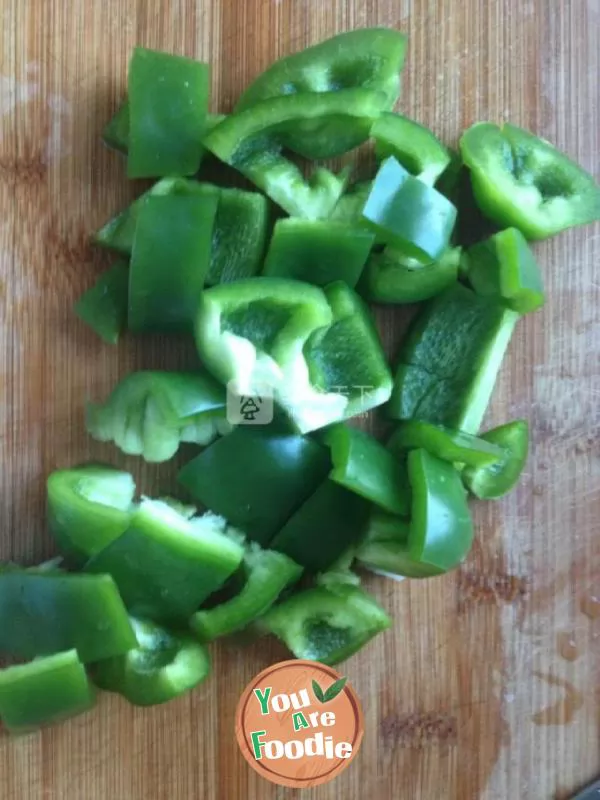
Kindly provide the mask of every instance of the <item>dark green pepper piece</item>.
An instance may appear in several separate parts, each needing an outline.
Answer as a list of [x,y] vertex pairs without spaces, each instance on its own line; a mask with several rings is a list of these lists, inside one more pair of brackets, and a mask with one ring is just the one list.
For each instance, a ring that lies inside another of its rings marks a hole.
[[110,344],[116,344],[126,327],[127,322],[129,269],[127,262],[117,262],[100,276],[94,285],[83,294],[75,305],[74,310],[78,317],[89,326],[106,342]]
[[364,269],[358,290],[368,301],[385,304],[402,304],[419,302],[430,299],[456,283],[461,255],[461,248],[449,248],[439,260],[427,265],[423,265],[388,246],[382,253],[373,253]]
[[497,464],[502,460],[504,454],[502,448],[492,444],[486,440],[461,431],[454,430],[419,420],[410,420],[401,424],[392,436],[388,443],[388,447],[394,454],[402,454],[408,450],[422,448],[438,458],[451,463],[458,463],[475,467],[486,467]]
[[471,493],[481,499],[497,499],[505,495],[512,490],[519,480],[527,460],[529,439],[529,426],[525,420],[517,420],[483,433],[482,438],[493,445],[501,448],[504,454],[502,460],[492,465],[477,467],[466,467],[462,473],[463,481]]
[[391,156],[395,157],[402,166],[424,183],[433,186],[450,163],[450,154],[448,150],[428,128],[399,114],[383,112],[373,125],[370,136],[375,140],[375,152],[378,160],[384,160]]

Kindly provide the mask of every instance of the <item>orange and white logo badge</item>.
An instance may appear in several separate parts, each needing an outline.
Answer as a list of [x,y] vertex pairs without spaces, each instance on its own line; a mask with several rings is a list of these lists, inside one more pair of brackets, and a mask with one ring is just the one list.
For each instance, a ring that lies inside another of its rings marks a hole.
[[238,706],[236,718],[236,735],[244,757],[259,774],[276,784],[297,788],[306,788],[323,784],[333,779],[345,769],[358,752],[364,732],[363,714],[356,694],[345,678],[332,668],[314,661],[290,660],[269,667],[254,678],[244,692]]

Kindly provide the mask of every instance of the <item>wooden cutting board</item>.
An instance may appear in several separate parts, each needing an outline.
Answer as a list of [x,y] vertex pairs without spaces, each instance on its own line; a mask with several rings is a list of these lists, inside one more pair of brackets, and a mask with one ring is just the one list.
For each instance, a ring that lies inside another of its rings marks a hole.
[[[123,96],[130,49],[137,43],[208,60],[213,66],[213,110],[228,111],[247,82],[276,58],[336,33],[367,25],[390,25],[410,34],[401,108],[451,142],[476,119],[511,120],[549,138],[599,177],[600,130],[599,77],[600,6],[597,0],[258,0],[1,0],[0,103],[0,363],[1,443],[0,557],[37,561],[54,552],[45,527],[44,478],[52,469],[91,458],[110,460],[134,469],[145,492],[173,489],[173,464],[147,468],[87,439],[83,429],[83,400],[104,395],[118,377],[135,368],[177,367],[194,362],[189,343],[125,340],[117,349],[103,345],[72,316],[72,303],[108,261],[88,245],[89,234],[140,189],[126,183],[123,160],[103,148],[99,133]],[[377,800],[546,799],[564,797],[599,773],[600,577],[600,277],[600,227],[565,234],[536,248],[545,274],[549,300],[544,310],[521,321],[505,362],[489,416],[490,424],[522,416],[531,419],[534,450],[519,489],[503,502],[476,507],[477,543],[467,564],[456,573],[425,583],[368,579],[366,583],[395,618],[394,627],[344,666],[363,703],[367,732],[359,757],[336,782],[301,795],[324,800],[367,797]],[[197,691],[165,707],[139,711],[106,694],[95,712],[40,735],[14,741],[0,735],[0,799],[11,800],[262,800],[300,796],[262,781],[243,761],[234,738],[234,713],[240,693],[253,675],[285,654],[275,642],[244,649],[225,645],[214,648],[214,676]],[[406,323],[405,311],[380,315],[386,343],[392,352]]]

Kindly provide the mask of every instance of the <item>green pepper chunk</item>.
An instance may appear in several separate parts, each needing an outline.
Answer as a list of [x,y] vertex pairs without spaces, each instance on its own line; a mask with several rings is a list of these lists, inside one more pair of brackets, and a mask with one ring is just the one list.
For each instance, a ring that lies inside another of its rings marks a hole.
[[381,165],[362,213],[366,224],[378,233],[384,241],[398,249],[402,254],[424,265],[439,259],[448,247],[458,211],[442,194],[413,176],[393,157],[389,157]]
[[351,223],[355,226],[363,224],[362,216],[362,212],[372,189],[373,181],[361,181],[352,185],[340,198],[329,216],[329,220],[347,223]]
[[89,710],[95,705],[95,694],[88,680],[85,669],[75,650],[65,652],[37,659],[27,664],[14,666],[0,670],[0,719],[7,730],[15,734],[25,734],[54,723],[60,722]]
[[348,658],[359,650],[375,636],[390,627],[391,619],[373,598],[358,586],[342,583],[326,586],[313,587],[297,593],[271,609],[260,621],[262,629],[275,635],[284,642],[296,658],[319,661],[326,664],[334,665]]
[[543,305],[545,301],[542,276],[538,265],[522,233],[515,228],[510,228],[494,235],[489,239],[470,248],[465,255],[466,261],[467,278],[477,294],[496,298],[505,306],[521,314],[525,314],[535,310]]
[[48,478],[47,488],[49,528],[62,553],[73,566],[81,566],[93,555],[103,549],[126,530],[130,522],[135,491],[135,482],[129,473],[100,465],[88,464],[65,470],[54,471]]
[[395,157],[401,165],[425,184],[433,186],[450,163],[450,154],[448,150],[428,128],[399,114],[383,112],[373,125],[370,136],[375,140],[375,152],[378,160],[384,160],[391,156]]
[[126,327],[127,322],[128,300],[129,268],[127,262],[117,262],[100,276],[94,285],[83,294],[75,305],[74,310],[78,317],[91,328],[108,344],[116,344]]
[[223,533],[223,520],[210,515],[200,518],[201,524],[190,521],[162,501],[143,499],[139,507],[134,513],[127,531],[89,561],[85,567],[86,572],[98,574],[107,573],[113,577],[131,614],[158,622],[184,622],[194,613],[205,599],[224,584],[240,565],[243,554],[242,546]]
[[266,427],[241,426],[228,436],[212,444],[179,472],[179,481],[198,502],[225,518],[233,525],[246,533],[250,539],[266,547],[290,516],[315,489],[326,476],[330,465],[327,451],[313,440]]
[[451,429],[419,420],[411,420],[403,423],[397,428],[388,443],[388,447],[393,453],[402,454],[408,450],[422,448],[438,458],[451,463],[458,463],[475,467],[485,467],[497,464],[502,460],[504,453],[502,448],[491,443],[486,440],[461,431]]
[[147,462],[158,462],[169,460],[177,451],[182,441],[206,446],[218,436],[229,433],[232,428],[226,418],[224,389],[207,373],[203,371],[194,373],[155,371],[142,371],[129,374],[116,385],[104,404],[88,404],[86,414],[86,429],[96,440],[114,442],[117,447],[127,454],[142,456]]
[[122,695],[131,703],[138,706],[150,706],[168,702],[192,690],[207,678],[210,672],[210,659],[207,649],[189,634],[171,632],[151,621],[132,618],[131,622],[137,638],[137,645],[124,655],[99,662],[93,666],[92,679],[99,688]]
[[546,238],[569,228],[600,220],[600,188],[593,177],[548,142],[525,130],[509,124],[499,126],[489,123],[477,123],[463,134],[460,144],[463,161],[469,167],[475,197],[484,214],[500,226],[518,228],[527,239],[534,240]]
[[429,302],[415,318],[401,347],[393,393],[388,408],[389,416],[396,419],[419,419],[474,434],[478,431],[489,402],[496,378],[518,317],[515,312],[502,308],[494,299],[479,296],[461,284],[456,284]]
[[0,627],[0,653],[25,659],[76,649],[82,662],[87,663],[123,653],[135,645],[135,638],[125,608],[114,581],[109,575],[85,575],[43,571],[10,570],[0,573],[0,605],[2,620]]
[[413,259],[407,258],[401,253],[388,246],[382,253],[373,253],[364,269],[358,290],[367,299],[373,302],[385,304],[404,304],[419,302],[430,299],[455,284],[457,280],[462,248],[450,248],[443,253],[439,260],[427,265],[423,265]]
[[497,499],[509,493],[516,485],[521,475],[527,460],[529,440],[529,426],[525,420],[517,420],[483,433],[482,438],[493,445],[500,447],[503,452],[503,458],[498,462],[491,465],[478,467],[474,466],[465,468],[462,473],[463,481],[471,493],[481,499]]
[[392,514],[407,516],[409,512],[410,501],[408,480],[405,467],[386,447],[364,431],[339,424],[327,430],[324,437],[325,443],[330,447],[333,466],[330,479],[351,491],[363,497]]
[[400,517],[388,513],[375,507],[371,513],[365,537],[356,553],[358,564],[370,572],[397,580],[408,578],[419,579],[433,577],[444,573],[444,570],[426,563],[414,560],[411,556],[408,542],[410,523]]
[[473,525],[460,475],[451,465],[421,449],[408,452],[408,473],[412,491],[412,511],[408,539],[408,553],[412,560],[443,571],[448,571],[458,566],[470,552],[473,540]]
[[355,286],[360,276],[374,241],[374,235],[365,229],[341,222],[326,220],[307,220],[299,218],[286,218],[278,221],[275,226],[270,246],[267,253],[263,270],[264,275],[276,277],[291,278],[322,286],[337,280],[341,280],[351,287]]
[[298,580],[303,572],[303,568],[284,554],[270,550],[264,550],[252,542],[245,552],[243,563],[244,582],[240,591],[232,598],[212,608],[198,611],[191,618],[190,627],[199,639],[206,642],[240,631],[257,618],[263,615],[275,602],[284,589]]
[[210,268],[213,225],[217,209],[218,198],[213,196],[191,196],[151,196],[139,211],[130,268],[128,326],[133,332],[187,332],[191,330],[207,273]]
[[209,65],[183,57],[136,47],[131,59],[128,79],[129,135],[127,171],[129,178],[158,177],[173,175],[187,176],[197,173],[203,153],[202,138],[205,131],[210,87]]

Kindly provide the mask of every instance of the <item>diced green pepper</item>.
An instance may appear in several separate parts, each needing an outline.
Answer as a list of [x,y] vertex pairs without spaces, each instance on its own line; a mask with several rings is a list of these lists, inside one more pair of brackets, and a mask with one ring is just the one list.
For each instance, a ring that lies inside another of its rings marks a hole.
[[76,649],[82,662],[86,663],[124,653],[135,645],[135,637],[124,605],[113,579],[107,574],[89,575],[19,570],[0,572],[0,653],[25,659]]
[[450,165],[436,184],[436,188],[456,206],[458,212],[457,219],[452,238],[452,243],[464,247],[468,247],[490,236],[498,230],[497,226],[483,214],[475,199],[472,186],[470,170],[463,164],[460,155],[454,153]]
[[486,432],[481,438],[503,450],[503,457],[501,461],[492,465],[477,467],[466,467],[462,473],[463,481],[471,493],[482,499],[497,499],[505,495],[515,487],[527,462],[529,438],[529,426],[525,420],[517,420]]
[[85,669],[74,649],[66,652],[37,659],[28,664],[13,666],[0,671],[0,719],[8,731],[17,734],[27,733],[48,725],[62,721],[90,710],[95,705],[95,694],[88,680]]
[[486,440],[461,431],[451,429],[419,420],[411,420],[403,423],[397,428],[388,443],[388,449],[397,454],[402,454],[408,450],[423,448],[429,453],[445,461],[452,463],[458,463],[475,467],[486,467],[496,464],[502,460],[504,453],[502,449]]
[[439,260],[427,265],[423,265],[388,246],[383,252],[372,254],[363,272],[358,291],[367,299],[376,303],[393,304],[415,303],[430,299],[457,282],[461,253],[461,248],[450,248],[443,253]]
[[129,137],[127,171],[130,178],[194,175],[197,171],[203,154],[202,137],[205,131],[210,87],[209,65],[182,57],[137,47],[131,59],[128,79]]
[[129,268],[127,262],[117,262],[100,276],[94,285],[83,294],[75,305],[74,310],[78,317],[89,326],[106,342],[110,344],[116,344],[126,327],[127,322],[128,300]]
[[319,661],[331,665],[341,662],[357,652],[375,636],[389,627],[392,621],[375,599],[359,587],[347,584],[336,584],[335,586],[310,588],[295,594],[269,611],[261,621],[263,630],[273,633],[284,642],[296,658]]
[[375,140],[375,150],[378,160],[384,160],[391,156],[395,157],[402,166],[424,183],[432,187],[450,163],[450,154],[448,150],[428,128],[399,114],[389,112],[381,114],[372,127],[370,136]]
[[94,664],[92,675],[94,683],[101,689],[120,694],[133,704],[139,706],[151,706],[167,702],[192,690],[208,677],[210,670],[210,659],[207,649],[189,634],[172,633],[150,621],[132,618],[132,623],[137,639],[137,645],[124,655]]
[[600,188],[592,176],[549,143],[525,130],[509,124],[499,126],[489,123],[477,123],[463,134],[460,144],[463,161],[470,169],[473,188],[477,202],[487,216],[502,227],[516,227],[530,240],[543,239],[572,227],[600,220]]
[[354,184],[340,198],[331,213],[329,219],[336,221],[347,223],[351,223],[355,226],[363,224],[362,216],[362,212],[372,189],[373,181],[362,181]]

